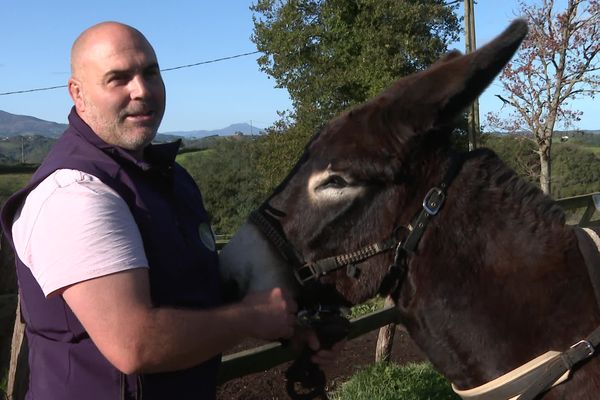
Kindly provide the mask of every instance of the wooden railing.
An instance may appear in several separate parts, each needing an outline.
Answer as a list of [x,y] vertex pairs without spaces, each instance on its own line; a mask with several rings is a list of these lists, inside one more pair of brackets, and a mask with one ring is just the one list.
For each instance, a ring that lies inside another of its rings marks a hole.
[[571,225],[584,226],[596,226],[600,225],[600,193],[593,193],[589,194],[565,198],[557,200],[557,203],[567,212],[567,223]]
[[[241,376],[266,370],[295,358],[297,354],[290,348],[277,343],[271,343],[266,345],[234,354],[224,356],[219,379],[221,383]],[[567,212],[569,225],[592,226],[600,225],[600,192],[558,200],[559,205]],[[350,339],[390,324],[397,323],[397,312],[392,308],[385,308],[352,321]],[[0,295],[0,327],[10,326],[15,318],[17,299],[16,293]],[[11,368],[9,372],[9,381],[8,394],[15,394],[11,399],[20,400],[21,396],[11,385],[20,382],[24,369],[17,366],[17,358],[19,354],[20,345],[18,349],[12,348]],[[22,325],[17,317],[16,323],[17,335],[13,339],[13,343],[19,343],[22,338]],[[223,246],[229,238],[217,237],[218,246]]]
[[[223,383],[229,380],[270,369],[280,364],[293,360],[298,356],[298,352],[291,348],[278,343],[269,343],[269,344],[237,353],[223,356],[222,361],[219,378],[219,383]],[[391,307],[379,310],[351,321],[351,329],[348,339],[352,339],[389,324],[392,323],[398,323],[398,314],[396,309]]]

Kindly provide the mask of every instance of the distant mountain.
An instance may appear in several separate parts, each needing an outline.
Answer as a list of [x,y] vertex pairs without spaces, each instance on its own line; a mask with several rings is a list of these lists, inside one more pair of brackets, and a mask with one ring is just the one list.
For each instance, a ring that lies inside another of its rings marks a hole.
[[264,131],[261,129],[246,123],[237,123],[221,129],[211,130],[176,131],[174,132],[160,132],[161,134],[166,135],[188,138],[194,137],[199,138],[211,136],[228,136],[241,133],[245,135],[256,135]]
[[[29,116],[13,114],[0,110],[0,164],[12,164],[22,162],[38,164],[45,156],[54,142],[64,131],[68,125],[43,120]],[[227,136],[244,135],[239,137],[258,134],[262,130],[245,123],[231,125],[223,129],[211,130],[200,130],[180,132],[161,132],[155,137],[155,142],[168,142],[183,138],[183,149],[208,148],[222,137]]]
[[61,135],[68,125],[42,120],[34,117],[22,115],[17,115],[6,112],[0,110],[0,137],[29,136],[38,135],[55,138]]
[[[0,137],[31,136],[37,135],[54,138],[59,137],[69,125],[42,120],[31,116],[13,114],[0,110]],[[241,133],[245,135],[254,135],[259,134],[262,130],[256,127],[246,123],[237,123],[221,129],[211,130],[201,130],[170,132],[160,132],[161,137],[166,137],[201,138],[211,136],[227,136]]]

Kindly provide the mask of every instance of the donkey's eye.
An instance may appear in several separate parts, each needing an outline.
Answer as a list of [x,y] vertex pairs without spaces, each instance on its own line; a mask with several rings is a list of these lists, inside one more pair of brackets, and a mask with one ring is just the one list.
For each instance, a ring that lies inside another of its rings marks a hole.
[[317,187],[318,191],[320,189],[339,189],[348,186],[348,182],[345,179],[338,175],[330,175],[326,180]]
[[342,201],[351,201],[359,196],[365,190],[365,186],[354,180],[350,174],[345,174],[342,172],[333,172],[329,167],[328,170],[315,173],[309,178],[308,187],[308,191],[312,200],[321,204],[336,204]]

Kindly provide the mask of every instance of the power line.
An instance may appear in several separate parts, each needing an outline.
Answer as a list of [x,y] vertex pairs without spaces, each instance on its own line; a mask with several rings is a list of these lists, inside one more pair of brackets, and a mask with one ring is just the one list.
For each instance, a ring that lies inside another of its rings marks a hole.
[[[161,72],[170,71],[187,68],[228,60],[246,56],[259,53],[259,51],[254,51],[226,57],[205,61],[200,62],[196,63],[183,65],[169,68],[161,69]],[[55,86],[39,88],[6,92],[0,93],[0,96],[4,96],[9,95],[26,93],[51,90],[61,88],[66,88],[68,85],[58,85],[60,86]]]
[[169,68],[161,69],[161,72],[169,71],[186,68],[192,67],[200,65],[218,62],[227,60],[241,57],[259,53],[259,51],[253,51],[255,52],[250,52],[221,58],[217,59],[190,64],[175,67]]
[[59,85],[61,86],[56,86],[41,88],[32,89],[15,91],[9,92],[0,93],[0,96],[6,95],[19,94],[24,93],[42,91],[68,87],[66,86],[68,85]]

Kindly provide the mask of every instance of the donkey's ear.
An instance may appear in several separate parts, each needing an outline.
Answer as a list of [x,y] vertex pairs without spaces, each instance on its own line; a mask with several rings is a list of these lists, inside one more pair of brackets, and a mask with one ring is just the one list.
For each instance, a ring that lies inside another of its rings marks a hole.
[[527,23],[523,20],[516,20],[500,35],[486,45],[474,52],[464,55],[457,52],[451,53],[433,65],[428,69],[422,72],[400,80],[383,95],[392,101],[389,105],[409,120],[402,122],[412,124],[417,131],[425,130],[449,124],[479,96],[509,61],[528,32]]
[[454,59],[455,59],[460,57],[464,55],[458,50],[454,49],[446,54],[437,61],[430,67],[435,67],[442,64]]

